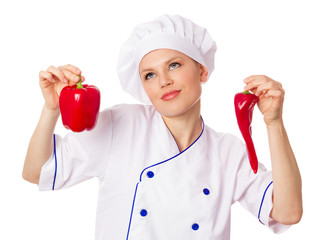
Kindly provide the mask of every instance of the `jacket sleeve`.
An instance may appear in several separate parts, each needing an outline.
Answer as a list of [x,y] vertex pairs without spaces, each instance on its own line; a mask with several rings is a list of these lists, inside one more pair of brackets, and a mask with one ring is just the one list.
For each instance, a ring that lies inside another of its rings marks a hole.
[[273,189],[273,185],[272,172],[267,170],[260,162],[257,174],[254,174],[250,166],[246,148],[244,144],[240,143],[237,147],[238,156],[238,162],[234,165],[238,167],[235,171],[235,186],[234,191],[233,202],[237,201],[246,209],[253,215],[257,218],[260,223],[266,226],[275,233],[282,233],[290,227],[289,225],[283,225],[275,221],[270,217],[270,213],[272,209],[273,205],[272,199]]
[[100,112],[96,127],[92,130],[79,133],[69,132],[63,139],[61,136],[54,134],[54,146],[52,154],[42,168],[39,183],[39,190],[55,190],[69,187],[93,177],[101,177],[103,176],[108,163],[108,159],[112,136],[112,123],[110,111],[107,110]]

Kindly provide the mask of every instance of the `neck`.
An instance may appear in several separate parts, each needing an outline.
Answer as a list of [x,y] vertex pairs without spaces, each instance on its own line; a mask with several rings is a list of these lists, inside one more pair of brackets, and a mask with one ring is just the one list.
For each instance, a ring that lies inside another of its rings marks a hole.
[[181,152],[187,148],[198,138],[202,131],[202,121],[200,115],[200,100],[189,111],[181,115],[173,117],[162,117],[167,127],[171,132]]

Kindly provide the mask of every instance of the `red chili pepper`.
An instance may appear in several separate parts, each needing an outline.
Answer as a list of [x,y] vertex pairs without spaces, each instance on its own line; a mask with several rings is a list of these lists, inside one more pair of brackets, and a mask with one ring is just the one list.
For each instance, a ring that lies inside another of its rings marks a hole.
[[252,131],[251,126],[254,107],[258,100],[258,97],[254,94],[253,94],[248,91],[244,91],[246,92],[238,93],[236,94],[234,100],[235,111],[238,124],[240,130],[245,141],[247,148],[249,160],[252,169],[253,169],[254,173],[257,173],[258,167],[258,161],[253,142],[251,135],[252,135]]
[[82,84],[80,79],[77,85],[67,86],[63,88],[60,94],[59,101],[60,110],[63,124],[66,128],[71,130],[75,132],[80,132],[86,130],[90,131],[95,127],[97,120],[99,112],[100,102],[100,92],[98,88],[92,85]]

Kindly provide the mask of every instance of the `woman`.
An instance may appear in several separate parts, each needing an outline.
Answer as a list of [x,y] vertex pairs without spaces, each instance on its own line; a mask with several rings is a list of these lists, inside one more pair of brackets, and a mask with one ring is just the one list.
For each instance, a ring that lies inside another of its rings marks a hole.
[[44,108],[37,127],[31,139],[25,162],[23,177],[28,181],[39,184],[39,190],[59,189],[68,187],[92,177],[99,177],[100,183],[97,216],[96,239],[230,239],[230,217],[231,205],[238,201],[264,224],[276,232],[282,232],[290,225],[299,222],[302,212],[301,177],[282,120],[282,110],[284,94],[281,84],[265,76],[259,75],[251,76],[245,79],[245,90],[251,90],[259,97],[258,106],[263,115],[268,133],[272,165],[272,171],[268,171],[260,164],[258,174],[253,174],[249,166],[245,145],[236,138],[228,134],[217,133],[206,125],[200,115],[202,84],[207,81],[214,68],[214,56],[217,46],[205,29],[182,17],[165,15],[145,24],[138,25],[121,50],[118,65],[118,72],[124,90],[147,105],[119,105],[101,112],[96,128],[90,132],[70,133],[64,138],[54,134],[54,130],[59,114],[58,96],[63,86],[75,84],[81,71],[76,66],[49,67],[47,71],[40,72],[40,85],[45,101]]

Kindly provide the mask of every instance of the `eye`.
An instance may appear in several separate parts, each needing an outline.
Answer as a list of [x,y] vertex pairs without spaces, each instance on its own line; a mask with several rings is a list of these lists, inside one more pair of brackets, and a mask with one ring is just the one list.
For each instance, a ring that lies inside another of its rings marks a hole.
[[145,80],[148,80],[154,77],[156,75],[153,73],[149,73],[145,75]]
[[174,62],[170,64],[170,69],[175,69],[181,66],[181,64],[176,62]]

